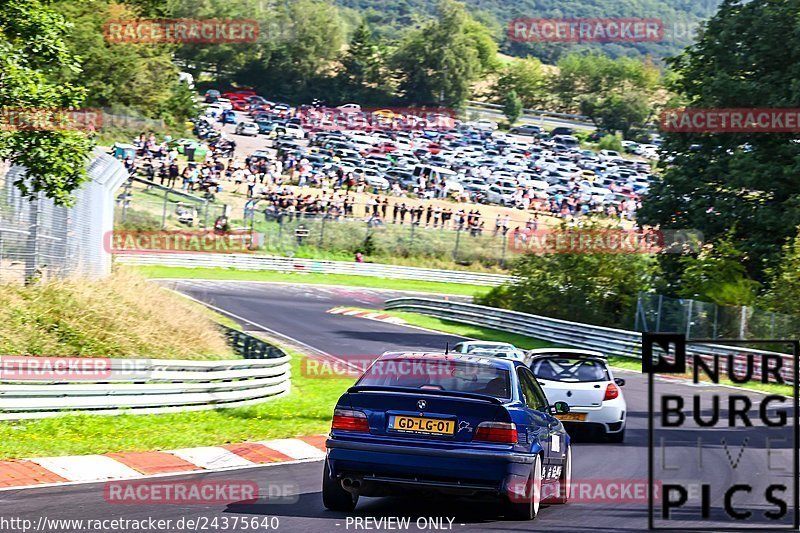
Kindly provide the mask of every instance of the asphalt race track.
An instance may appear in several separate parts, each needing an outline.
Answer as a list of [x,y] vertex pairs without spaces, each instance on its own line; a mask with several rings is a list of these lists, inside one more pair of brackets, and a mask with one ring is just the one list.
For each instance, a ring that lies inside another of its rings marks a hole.
[[[186,505],[112,505],[104,502],[102,483],[0,492],[1,515],[31,519],[35,525],[39,518],[164,518],[176,521],[182,518],[276,517],[277,531],[312,533],[337,531],[398,530],[380,519],[411,517],[408,531],[435,530],[429,518],[439,519],[446,531],[642,531],[648,529],[646,492],[641,491],[648,478],[647,383],[643,375],[629,371],[616,373],[627,381],[624,391],[629,409],[626,440],[623,445],[589,441],[573,443],[573,481],[595,480],[594,486],[639,486],[638,492],[608,493],[603,498],[589,495],[565,506],[548,505],[534,522],[511,522],[500,515],[499,507],[426,497],[415,499],[362,499],[352,515],[325,511],[321,501],[321,461],[287,464],[171,478],[180,479],[255,480],[262,489],[272,485],[296,487],[294,494],[278,502],[208,506]],[[334,306],[380,308],[382,301],[400,294],[392,291],[335,287],[323,287],[262,283],[209,281],[185,281],[164,283],[238,317],[246,329],[281,333],[318,351],[344,358],[378,354],[389,349],[441,350],[447,342],[457,341],[457,337],[387,323],[325,313]],[[780,496],[788,503],[788,515],[779,525],[790,525],[793,515],[792,441],[791,424],[785,428],[748,428],[748,442],[743,445],[743,433],[724,427],[705,428],[702,436],[708,441],[700,451],[695,430],[680,428],[658,431],[656,441],[664,437],[667,446],[656,453],[656,467],[666,473],[663,479],[712,482],[708,520],[701,521],[699,491],[674,515],[684,521],[676,525],[679,530],[721,530],[724,504],[723,489],[734,483],[748,483],[754,487],[749,496],[741,492],[732,499],[737,508],[752,510],[757,520],[746,525],[775,530],[761,514],[777,507],[764,500],[765,485],[777,479],[788,486]],[[679,394],[689,400],[693,394],[716,392],[724,397],[734,391],[726,388],[688,385],[683,382],[657,380],[657,391]],[[764,395],[748,394],[754,405],[753,423],[758,427],[758,404]],[[82,530],[62,527],[57,533]],[[235,531],[209,527],[205,531]],[[173,526],[169,531],[187,531]],[[371,519],[357,523],[353,518]],[[728,521],[728,527],[740,527]]]

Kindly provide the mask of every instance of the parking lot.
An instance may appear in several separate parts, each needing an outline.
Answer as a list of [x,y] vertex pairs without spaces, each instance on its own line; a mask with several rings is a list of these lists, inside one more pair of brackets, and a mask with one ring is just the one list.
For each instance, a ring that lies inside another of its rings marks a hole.
[[[265,101],[262,97],[251,95],[239,100],[216,102],[206,108],[204,121],[223,131],[225,136],[236,143],[236,157],[243,161],[258,151],[268,157],[291,161],[299,170],[294,176],[296,184],[321,187],[326,178],[335,189],[350,180],[364,186],[356,191],[427,200],[451,199],[487,206],[506,207],[513,220],[524,222],[534,213],[572,220],[591,214],[605,215],[613,220],[632,221],[652,180],[651,168],[655,157],[655,147],[625,141],[625,152],[585,149],[569,128],[560,127],[548,132],[533,124],[518,125],[508,133],[500,132],[490,119],[464,123],[449,115],[429,112],[412,116],[408,110],[361,110],[357,103],[349,109],[322,109],[309,106],[292,107]],[[221,114],[225,114],[225,124],[220,124]],[[225,110],[234,104],[240,109]]]

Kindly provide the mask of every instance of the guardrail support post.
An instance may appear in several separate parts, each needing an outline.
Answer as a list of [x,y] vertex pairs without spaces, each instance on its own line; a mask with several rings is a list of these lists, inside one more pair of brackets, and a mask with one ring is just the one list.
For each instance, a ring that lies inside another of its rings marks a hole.
[[29,220],[30,224],[26,246],[25,269],[25,281],[26,285],[35,280],[37,274],[40,251],[39,225],[40,213],[39,214],[40,207],[41,193],[37,193],[35,200],[31,202]]
[[168,202],[168,197],[169,191],[165,191],[164,197],[164,201],[162,214],[162,218],[161,229],[166,229],[166,221]]
[[507,237],[507,233],[505,232],[504,231],[503,236],[502,254],[501,257],[501,265],[500,263],[501,268],[505,268],[506,263],[506,259]]

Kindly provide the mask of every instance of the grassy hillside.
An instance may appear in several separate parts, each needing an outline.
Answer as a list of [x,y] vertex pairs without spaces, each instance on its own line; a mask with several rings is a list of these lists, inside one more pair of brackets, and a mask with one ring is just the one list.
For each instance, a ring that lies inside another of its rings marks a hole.
[[[506,0],[462,0],[479,20],[495,29],[495,36],[501,44],[501,51],[516,56],[533,55],[549,63],[557,61],[560,56],[569,51],[584,49],[600,50],[613,57],[650,55],[655,58],[674,55],[691,41],[682,29],[713,15],[721,2],[717,0],[705,0],[698,2],[687,0],[622,0],[614,2],[603,0],[578,0],[574,2],[562,2],[554,0],[520,0],[513,2]],[[663,42],[631,43],[596,43],[584,45],[523,43],[509,41],[506,35],[509,21],[519,18],[618,18],[661,18],[668,32]],[[334,0],[337,4],[365,17],[378,33],[390,38],[396,38],[403,29],[435,14],[436,2],[425,0]],[[675,32],[668,31],[673,27],[677,28]]]
[[25,287],[17,285],[0,285],[0,353],[16,355],[103,357],[132,357],[178,359],[222,359],[235,357],[224,337],[204,309],[130,272],[121,271],[104,280],[93,282],[82,280],[53,281]]

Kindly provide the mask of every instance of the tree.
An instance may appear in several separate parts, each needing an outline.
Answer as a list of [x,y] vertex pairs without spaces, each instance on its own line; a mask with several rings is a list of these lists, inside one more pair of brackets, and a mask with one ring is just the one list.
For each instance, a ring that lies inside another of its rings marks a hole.
[[784,245],[780,260],[774,267],[767,269],[765,273],[768,279],[768,288],[761,301],[765,306],[774,311],[796,315],[800,315],[800,230],[795,237]]
[[461,108],[471,92],[471,86],[482,74],[496,67],[496,45],[486,29],[469,16],[463,4],[449,0],[442,0],[438,7],[437,19],[424,24],[422,28],[409,32],[401,42],[392,58],[392,64],[398,72],[400,81],[399,86],[401,92],[407,100],[420,104],[437,104],[457,108]]
[[[283,34],[285,21],[279,8],[269,8],[269,2],[254,3],[250,0],[194,0],[190,2],[175,0],[164,2],[160,0],[134,0],[143,6],[151,17],[164,17],[198,19],[234,20],[241,19],[256,19],[259,23],[259,37],[256,43],[219,43],[211,45],[204,43],[186,43],[176,47],[175,56],[184,63],[197,80],[205,72],[213,72],[219,80],[228,80],[248,63],[261,57],[265,41],[279,39]],[[159,10],[166,13],[158,14]]]
[[602,137],[598,143],[598,149],[603,150],[611,150],[619,152],[622,152],[623,148],[622,141],[623,139],[619,137],[621,136],[608,134]]
[[[0,4],[0,109],[6,108],[1,121],[16,110],[75,109],[82,105],[87,92],[81,86],[58,79],[63,72],[76,73],[80,71],[78,60],[70,50],[66,38],[69,32],[69,26],[63,16],[39,0],[2,0]],[[15,183],[25,195],[33,196],[40,191],[59,204],[69,204],[72,199],[71,193],[87,179],[86,166],[93,144],[86,132],[59,128],[34,129],[30,128],[8,129],[0,127],[0,158],[27,167],[27,179]]]
[[682,256],[679,260],[682,267],[678,295],[682,297],[710,301],[720,305],[737,306],[752,305],[756,298],[760,284],[750,278],[743,264],[746,255],[737,249],[733,241],[733,232],[730,233],[713,244],[706,244],[697,255]]
[[558,61],[558,74],[552,78],[551,88],[559,109],[568,112],[579,112],[581,100],[587,97],[594,98],[607,98],[613,94],[620,96],[625,95],[632,91],[637,91],[646,102],[653,98],[653,94],[660,86],[661,75],[658,68],[650,62],[627,58],[611,59],[604,55],[572,53]]
[[[662,178],[651,187],[639,215],[642,223],[671,228],[692,228],[700,230],[707,240],[713,241],[735,228],[734,237],[744,254],[743,263],[754,280],[763,281],[765,268],[775,265],[780,256],[781,248],[800,223],[800,147],[797,133],[730,133],[708,132],[691,133],[665,132],[662,150],[669,157],[663,164]],[[725,0],[717,14],[708,23],[699,41],[671,62],[676,78],[671,87],[691,108],[795,108],[800,97],[800,21],[797,1],[779,2],[760,0],[745,2]]]
[[375,83],[379,70],[378,47],[366,22],[362,21],[356,29],[347,49],[341,60],[345,75],[349,78],[349,82],[358,87],[362,87],[369,83]]
[[342,67],[339,76],[343,85],[344,94],[347,99],[358,100],[363,102],[372,101],[376,99],[386,99],[390,89],[390,77],[387,72],[386,57],[387,53],[386,46],[374,37],[366,21],[362,19],[351,38],[348,48],[342,55],[340,60]]
[[512,90],[516,92],[524,108],[538,108],[544,104],[549,96],[547,88],[548,78],[544,72],[540,60],[533,58],[526,58],[511,61],[500,73],[497,80],[492,89],[492,95],[498,102],[502,102],[507,94]]
[[112,4],[110,0],[86,0],[79,2],[68,0],[58,0],[55,5],[73,23],[70,28],[67,43],[73,53],[80,56],[81,69],[77,72],[64,73],[62,80],[85,86],[87,93],[85,105],[91,107],[107,107],[136,111],[147,117],[160,117],[166,103],[172,96],[172,88],[179,78],[179,68],[172,62],[176,45],[144,45],[133,43],[109,43],[104,36],[104,25],[108,20],[133,18],[135,13],[124,6]]
[[633,90],[622,93],[596,94],[584,96],[580,104],[580,112],[590,118],[600,131],[605,131],[611,133],[618,131],[622,132],[623,138],[628,139],[632,129],[645,123],[652,113],[652,107],[648,100],[648,96],[642,91]]
[[338,10],[334,5],[318,0],[296,0],[288,3],[276,5],[267,15],[269,26],[278,28],[277,33],[266,35],[252,49],[256,52],[241,69],[237,69],[232,76],[233,81],[248,86],[253,86],[264,94],[297,102],[310,100],[315,97],[328,97],[325,83],[330,81],[330,72],[340,52],[344,39],[343,25]]
[[[617,327],[631,327],[639,291],[651,290],[658,277],[658,262],[651,256],[640,254],[614,253],[560,253],[534,254],[529,253],[518,259],[512,266],[514,281],[494,289],[481,299],[479,303],[568,320]],[[588,224],[580,230],[589,233],[601,229],[599,225]],[[560,231],[569,231],[566,225],[562,225]]]
[[511,90],[507,95],[504,101],[503,108],[503,112],[508,122],[509,127],[513,126],[521,114],[523,107],[520,99],[515,91]]

